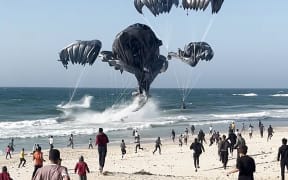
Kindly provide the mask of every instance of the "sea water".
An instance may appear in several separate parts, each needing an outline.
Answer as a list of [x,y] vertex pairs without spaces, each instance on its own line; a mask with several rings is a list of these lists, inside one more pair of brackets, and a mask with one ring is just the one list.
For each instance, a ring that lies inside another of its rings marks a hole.
[[141,135],[142,140],[147,141],[155,140],[159,136],[165,138],[169,138],[172,128],[177,134],[184,133],[186,126],[189,130],[192,124],[196,126],[196,131],[202,129],[208,133],[208,127],[211,125],[218,131],[226,132],[230,123],[234,121],[240,130],[243,122],[247,129],[250,123],[258,130],[258,122],[260,119],[266,128],[270,124],[273,126],[287,126],[288,110],[288,89],[191,89],[185,101],[186,109],[181,109],[183,94],[181,89],[150,89],[151,96],[145,106],[138,111],[134,112],[138,105],[131,95],[134,89],[78,88],[72,99],[70,99],[75,90],[71,88],[0,88],[0,152],[4,150],[13,137],[18,152],[23,146],[27,151],[31,151],[34,143],[38,143],[44,148],[48,148],[49,136],[54,136],[54,141],[55,147],[66,147],[70,134],[74,134],[74,139],[75,147],[88,147],[89,137],[95,141],[95,136],[99,128],[102,127],[109,137],[111,142],[118,143],[124,138],[128,144],[133,143],[132,130],[137,129]]

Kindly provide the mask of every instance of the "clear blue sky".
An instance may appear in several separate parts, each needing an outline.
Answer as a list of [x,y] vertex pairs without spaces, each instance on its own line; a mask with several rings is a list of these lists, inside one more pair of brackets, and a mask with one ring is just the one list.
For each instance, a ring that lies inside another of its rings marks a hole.
[[91,67],[74,66],[70,65],[67,71],[57,59],[59,50],[75,40],[86,40],[97,39],[101,40],[103,45],[102,50],[111,50],[112,43],[116,34],[133,23],[144,23],[150,26],[164,43],[160,53],[167,56],[167,51],[174,51],[192,41],[198,41],[202,39],[210,44],[214,50],[215,55],[211,62],[200,62],[197,67],[192,68],[178,60],[171,60],[167,72],[159,75],[151,87],[229,88],[288,88],[288,34],[288,19],[288,0],[267,1],[257,0],[225,1],[219,14],[211,15],[210,8],[204,12],[190,12],[188,17],[182,9],[173,8],[169,15],[162,15],[156,18],[144,7],[144,16],[137,13],[133,4],[133,0],[89,0],[85,1],[57,0],[44,1],[34,0],[17,1],[13,0],[0,0],[0,7],[0,86],[43,87],[75,87],[78,80],[81,87],[136,87],[135,77],[127,73],[120,75],[119,71],[116,71],[105,63],[98,61]]

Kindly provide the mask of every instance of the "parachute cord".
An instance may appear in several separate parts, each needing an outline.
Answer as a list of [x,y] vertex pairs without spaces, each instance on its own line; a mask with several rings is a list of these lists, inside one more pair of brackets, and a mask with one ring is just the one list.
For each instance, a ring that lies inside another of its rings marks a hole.
[[72,94],[68,103],[69,105],[71,103],[76,93],[77,89],[79,86],[81,80],[84,74],[86,67],[85,65],[81,72],[76,83],[74,88]]
[[[208,24],[205,30],[205,31],[202,36],[201,41],[202,42],[205,40],[214,22],[214,17],[213,15],[210,19]],[[185,98],[187,98],[191,93],[193,88],[190,88],[185,94]],[[196,81],[194,83],[194,87],[199,80],[201,75],[200,73],[197,77]],[[191,79],[189,84],[191,85],[192,84],[192,80]],[[194,60],[195,62],[195,57],[196,57],[194,54]],[[194,47],[194,53],[195,51],[195,45]]]

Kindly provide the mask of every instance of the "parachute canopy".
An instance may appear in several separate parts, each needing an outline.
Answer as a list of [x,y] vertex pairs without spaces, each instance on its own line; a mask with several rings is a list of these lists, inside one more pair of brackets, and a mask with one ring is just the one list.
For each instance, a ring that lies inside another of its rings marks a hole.
[[214,54],[213,50],[212,49],[208,43],[204,42],[192,42],[187,45],[186,44],[183,51],[179,48],[177,53],[175,52],[169,52],[168,55],[168,59],[170,59],[173,57],[180,59],[184,62],[188,64],[193,67],[195,67],[198,63],[200,60],[204,60],[209,61],[213,58]]
[[[177,8],[180,0],[134,0],[134,5],[137,11],[141,14],[143,14],[142,9],[145,5],[147,7],[154,16],[156,16],[163,13],[169,13],[174,4]],[[181,6],[184,10],[188,9],[193,10],[197,10],[195,11],[201,10],[205,11],[209,4],[211,4],[211,6],[212,14],[220,12],[219,11],[224,1],[225,0],[182,0],[182,6]]]
[[108,62],[109,65],[114,67],[116,70],[120,70],[121,72],[126,71],[134,74],[138,82],[139,88],[138,93],[148,95],[149,93],[150,86],[153,81],[160,72],[165,72],[168,66],[168,62],[164,56],[160,55],[159,51],[159,47],[162,45],[162,41],[158,39],[154,33],[149,26],[142,24],[133,24],[128,27],[119,33],[116,37],[113,43],[112,47],[112,51],[103,51],[99,54],[103,62]]
[[85,41],[80,41],[80,40],[73,43],[71,44],[61,50],[59,54],[60,60],[65,68],[67,68],[69,60],[72,64],[77,64],[86,65],[87,63],[90,65],[92,65],[95,61],[99,53],[102,46],[102,45],[101,41],[97,40]]

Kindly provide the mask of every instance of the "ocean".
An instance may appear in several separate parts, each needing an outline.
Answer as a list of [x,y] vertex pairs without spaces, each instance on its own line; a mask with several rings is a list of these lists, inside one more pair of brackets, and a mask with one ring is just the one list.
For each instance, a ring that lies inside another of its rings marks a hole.
[[[145,106],[134,113],[137,104],[131,95],[134,89],[77,88],[79,89],[67,88],[6,88],[2,87],[0,90],[0,153],[3,154],[5,148],[11,140],[11,138],[14,138],[16,152],[23,148],[30,152],[34,143],[40,144],[44,149],[49,147],[48,140],[49,135],[53,135],[55,147],[66,147],[70,133],[74,135],[74,139],[75,147],[88,147],[88,141],[90,137],[94,140],[99,127],[102,127],[109,137],[112,143],[119,143],[121,139],[125,139],[127,144],[133,143],[132,132],[133,129],[138,129],[143,141],[153,141],[159,136],[168,139],[173,128],[177,134],[183,133],[186,127],[190,129],[190,127],[193,123],[196,127],[196,131],[202,129],[208,133],[208,126],[213,125],[214,129],[218,131],[226,131],[230,122],[235,121],[237,127],[242,128],[242,122],[247,128],[250,123],[258,130],[258,122],[260,119],[266,128],[270,124],[273,126],[288,126],[288,89],[282,89],[165,89],[150,89],[151,96]],[[185,98],[186,109],[181,109],[182,101]]]

